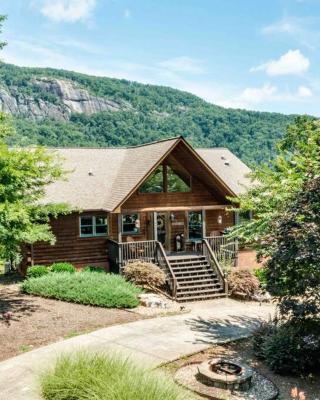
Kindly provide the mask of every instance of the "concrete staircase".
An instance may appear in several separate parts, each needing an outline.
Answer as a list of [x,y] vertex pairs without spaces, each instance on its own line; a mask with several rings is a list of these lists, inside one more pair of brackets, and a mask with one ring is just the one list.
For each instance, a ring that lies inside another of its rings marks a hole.
[[173,273],[177,281],[177,293],[176,297],[177,301],[182,302],[212,299],[212,298],[225,296],[223,285],[217,274],[210,265],[207,257],[200,255],[181,255],[177,256],[173,256],[167,257]]

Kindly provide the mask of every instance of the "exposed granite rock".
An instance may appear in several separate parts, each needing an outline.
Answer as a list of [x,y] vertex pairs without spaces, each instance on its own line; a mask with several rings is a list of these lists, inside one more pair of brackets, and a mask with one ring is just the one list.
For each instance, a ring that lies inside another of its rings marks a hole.
[[90,114],[102,111],[116,111],[130,109],[130,105],[124,102],[118,102],[104,98],[91,95],[87,90],[80,88],[71,81],[53,78],[37,78],[32,81],[32,84],[58,98],[56,104],[47,100],[35,99],[33,96],[21,93],[17,87],[3,88],[0,87],[0,111],[15,114],[21,114],[33,119],[52,118],[60,120],[68,120],[71,113],[81,113]]

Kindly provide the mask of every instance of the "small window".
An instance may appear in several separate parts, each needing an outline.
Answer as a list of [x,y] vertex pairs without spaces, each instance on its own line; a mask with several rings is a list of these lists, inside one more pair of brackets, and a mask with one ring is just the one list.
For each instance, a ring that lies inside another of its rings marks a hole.
[[140,232],[140,223],[139,216],[138,212],[133,214],[126,214],[122,215],[122,233],[125,234],[139,234]]
[[103,216],[81,216],[80,219],[80,236],[82,237],[86,237],[103,236],[107,235],[108,228],[107,221],[107,217]]
[[189,239],[198,239],[202,238],[202,229],[203,225],[202,218],[202,212],[200,211],[189,212],[188,228],[189,230]]

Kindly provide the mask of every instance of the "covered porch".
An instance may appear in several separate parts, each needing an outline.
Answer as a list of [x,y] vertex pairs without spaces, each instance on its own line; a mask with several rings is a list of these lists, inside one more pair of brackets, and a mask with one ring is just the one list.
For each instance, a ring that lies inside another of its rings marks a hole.
[[209,247],[215,255],[218,262],[228,261],[236,265],[237,261],[238,247],[237,241],[228,239],[224,234],[225,230],[235,223],[235,214],[227,211],[225,206],[215,206],[202,207],[184,207],[153,209],[146,209],[137,211],[125,210],[121,213],[111,215],[113,236],[108,239],[108,256],[112,272],[121,272],[122,268],[129,262],[139,259],[159,263],[159,257],[168,259],[203,254],[205,245]]

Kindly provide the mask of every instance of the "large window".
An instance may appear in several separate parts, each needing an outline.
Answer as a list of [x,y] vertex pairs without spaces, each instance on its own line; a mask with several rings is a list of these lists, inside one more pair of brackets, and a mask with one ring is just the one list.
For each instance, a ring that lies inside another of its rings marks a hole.
[[180,175],[176,172],[169,166],[167,166],[167,191],[170,192],[178,192],[182,193],[186,192],[190,192],[191,188],[190,176],[188,175],[184,175],[180,174]]
[[146,193],[177,192],[191,192],[191,180],[190,176],[186,173],[179,172],[169,165],[160,165],[152,175],[143,183],[139,189],[140,193]]
[[86,237],[103,236],[107,235],[108,228],[107,221],[107,217],[105,216],[81,216],[80,219],[80,236],[82,237]]
[[140,190],[141,193],[157,193],[162,192],[164,191],[163,182],[163,167],[161,164],[152,175],[141,185]]
[[202,217],[202,212],[200,211],[191,211],[193,212],[189,212],[188,219],[189,239],[198,239],[202,238],[202,228],[203,224]]
[[125,234],[139,234],[140,232],[140,221],[138,212],[133,214],[123,214],[122,217],[122,233]]

